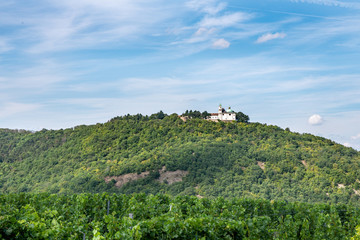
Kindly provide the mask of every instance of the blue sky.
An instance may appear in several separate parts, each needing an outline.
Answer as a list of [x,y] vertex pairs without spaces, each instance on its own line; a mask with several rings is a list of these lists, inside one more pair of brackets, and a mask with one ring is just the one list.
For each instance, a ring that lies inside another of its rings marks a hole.
[[56,1],[36,0],[18,1],[8,0],[0,2],[0,128],[39,130],[43,128],[52,129],[67,128],[82,124],[92,124],[106,121],[118,115],[142,113],[149,114],[162,110],[168,113],[181,113],[188,109],[216,111],[219,103],[250,115],[251,121],[276,125],[302,133],[311,133],[360,150],[360,2],[340,0],[259,0],[245,1],[197,0],[179,1],[157,0],[68,0]]

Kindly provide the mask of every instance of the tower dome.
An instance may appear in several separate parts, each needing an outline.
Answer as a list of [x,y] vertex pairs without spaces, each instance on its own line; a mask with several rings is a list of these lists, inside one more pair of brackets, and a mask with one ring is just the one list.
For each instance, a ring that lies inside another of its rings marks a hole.
[[234,112],[231,108],[230,106],[226,111],[228,113],[234,113]]

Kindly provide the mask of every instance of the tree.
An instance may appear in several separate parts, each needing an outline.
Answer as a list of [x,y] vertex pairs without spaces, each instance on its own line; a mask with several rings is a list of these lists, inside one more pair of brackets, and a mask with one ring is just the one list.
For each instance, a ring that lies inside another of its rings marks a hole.
[[186,110],[185,113],[182,114],[182,116],[188,116],[189,118],[198,119],[204,118],[203,115],[204,114],[199,111],[195,110],[194,111],[192,110],[188,111],[190,110]]
[[236,115],[236,120],[239,122],[248,123],[250,119],[249,116],[241,112],[237,112]]
[[150,118],[151,119],[162,119],[166,117],[167,115],[168,114],[164,114],[164,113],[161,109],[159,112],[151,115]]
[[210,116],[210,115],[211,114],[206,111],[205,111],[201,113],[201,117],[204,119],[208,119],[206,118]]

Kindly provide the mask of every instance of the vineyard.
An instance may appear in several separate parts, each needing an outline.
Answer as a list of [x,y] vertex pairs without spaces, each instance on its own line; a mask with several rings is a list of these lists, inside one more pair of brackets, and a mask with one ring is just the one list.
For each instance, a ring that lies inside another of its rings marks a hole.
[[15,194],[0,195],[0,238],[5,239],[168,239],[351,239],[360,239],[356,233],[356,227],[360,222],[360,211],[355,207],[344,205],[310,204],[294,202],[242,199],[238,198],[230,199],[219,198],[209,199],[190,196],[147,195],[143,194],[124,195],[98,194],[57,195],[53,194],[32,194],[23,193]]

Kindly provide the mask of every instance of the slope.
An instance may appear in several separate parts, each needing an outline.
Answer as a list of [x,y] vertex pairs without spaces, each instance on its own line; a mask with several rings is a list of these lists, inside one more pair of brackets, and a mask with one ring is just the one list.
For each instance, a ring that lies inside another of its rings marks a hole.
[[0,188],[3,193],[16,192],[44,192],[59,193],[98,192],[132,193],[133,192],[181,194],[204,196],[245,197],[310,202],[339,202],[359,205],[360,191],[360,157],[359,152],[335,143],[327,139],[307,134],[300,134],[284,130],[276,126],[256,123],[218,123],[195,119],[184,122],[174,114],[161,119],[152,119],[139,115],[117,117],[106,123],[89,126],[82,125],[71,129],[59,130],[43,130],[35,133],[23,131],[0,130]]

